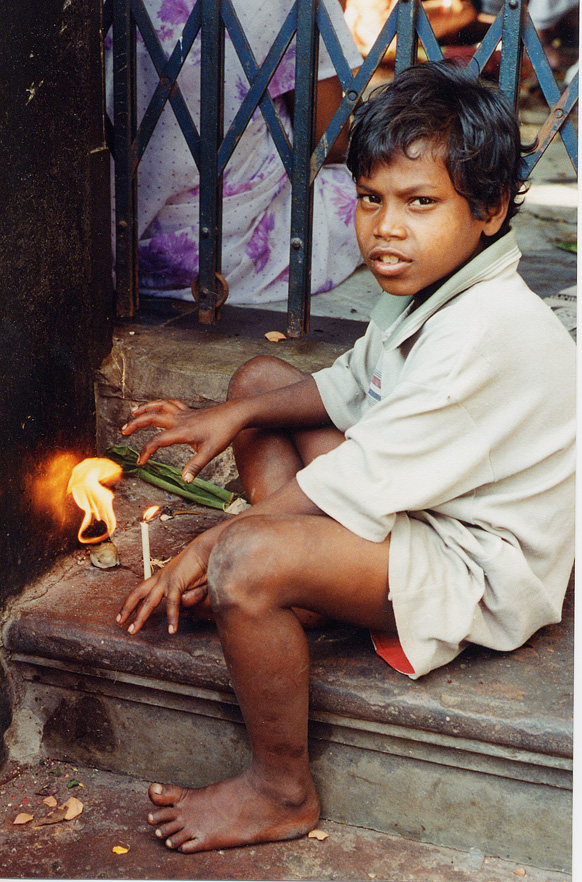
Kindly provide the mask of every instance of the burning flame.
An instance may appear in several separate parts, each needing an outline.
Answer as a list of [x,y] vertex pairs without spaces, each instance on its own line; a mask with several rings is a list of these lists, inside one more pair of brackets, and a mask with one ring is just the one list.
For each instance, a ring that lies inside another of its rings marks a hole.
[[156,505],[152,505],[146,510],[143,515],[143,521],[150,521],[154,516],[157,512],[161,506]]
[[[71,493],[76,503],[84,511],[84,517],[78,533],[79,541],[85,543],[100,543],[114,532],[116,525],[116,519],[113,509],[114,492],[102,484],[117,481],[123,472],[121,466],[106,458],[88,458],[79,463],[73,470],[67,488],[67,493]],[[83,534],[93,521],[104,521],[106,529],[101,536],[87,538]]]
[[67,485],[72,471],[79,461],[79,456],[72,452],[57,452],[49,459],[40,464],[39,471],[36,475],[30,475],[27,479],[27,490],[31,496],[31,501],[37,511],[44,516],[50,518],[63,528],[66,520],[66,503]]

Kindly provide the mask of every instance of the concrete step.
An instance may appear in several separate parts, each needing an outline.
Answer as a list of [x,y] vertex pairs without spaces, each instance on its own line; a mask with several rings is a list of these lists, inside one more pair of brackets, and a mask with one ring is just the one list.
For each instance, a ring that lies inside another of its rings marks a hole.
[[[374,652],[367,632],[337,624],[309,632],[312,660],[310,756],[326,819],[464,850],[474,848],[489,855],[559,871],[569,870],[571,845],[572,731],[572,616],[570,596],[564,624],[544,629],[512,655],[472,648],[447,667],[415,682],[391,670]],[[7,737],[13,759],[24,760],[47,756],[139,777],[199,786],[238,772],[249,758],[246,737],[214,626],[183,616],[176,636],[168,636],[163,613],[155,614],[141,633],[132,638],[115,624],[115,616],[129,590],[137,584],[141,570],[139,516],[151,503],[175,504],[177,499],[134,479],[125,479],[115,497],[119,528],[114,537],[122,566],[105,571],[92,566],[85,548],[65,558],[14,606],[2,631],[15,698],[13,726]],[[222,515],[192,506],[190,514],[152,523],[151,555],[163,561]]]
[[[569,869],[571,856],[573,613],[570,589],[563,623],[543,630],[512,655],[472,648],[447,667],[415,682],[391,670],[374,654],[368,632],[332,624],[308,634],[313,658],[309,750],[325,818],[435,844],[492,855],[558,871]],[[163,561],[223,515],[189,505],[133,478],[122,481],[115,496],[119,529],[114,538],[123,564],[112,571],[93,568],[83,548],[60,562],[11,609],[3,629],[16,701],[10,740],[13,759],[50,756],[148,779],[171,780],[198,786],[237,772],[248,760],[248,744],[214,626],[183,617],[178,635],[169,638],[162,613],[153,617],[143,632],[132,639],[115,624],[115,616],[127,592],[137,583],[141,572],[139,520],[146,507],[156,502],[191,512],[151,526],[152,555]],[[363,332],[363,323],[317,317],[308,336],[272,345],[263,336],[267,330],[285,330],[284,314],[225,307],[220,326],[201,329],[188,307],[162,304],[117,329],[113,350],[100,371],[96,393],[100,449],[121,441],[119,426],[126,420],[131,403],[158,397],[179,397],[196,406],[224,398],[229,377],[239,364],[254,355],[275,353],[309,372],[328,364]],[[236,475],[232,458],[226,455],[206,475],[224,483]],[[163,451],[167,461],[184,462],[185,450]]]
[[[285,333],[287,316],[280,312],[224,306],[220,323],[214,326],[200,326],[192,305],[169,301],[153,301],[139,319],[128,321],[116,327],[112,350],[98,373],[96,383],[97,445],[100,451],[115,443],[125,443],[119,433],[120,426],[127,420],[131,404],[159,398],[180,398],[195,408],[225,399],[230,377],[241,364],[254,356],[275,355],[288,361],[308,373],[328,366],[363,334],[366,326],[364,322],[326,317],[313,317],[311,331],[300,339],[271,343],[264,337],[265,333],[275,330]],[[203,476],[225,482],[235,475],[233,459],[226,453],[206,469]],[[191,455],[186,448],[177,446],[163,451],[165,461],[183,465]],[[136,443],[142,443],[149,436],[144,430]]]

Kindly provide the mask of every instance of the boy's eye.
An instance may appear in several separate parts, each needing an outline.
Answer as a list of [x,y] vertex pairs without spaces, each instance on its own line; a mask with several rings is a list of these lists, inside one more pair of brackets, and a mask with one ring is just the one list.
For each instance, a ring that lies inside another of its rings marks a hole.
[[433,198],[424,196],[413,197],[410,201],[410,204],[414,205],[425,206],[431,205],[435,203],[435,201]]
[[380,197],[370,193],[358,193],[357,196],[358,201],[365,205],[376,205],[380,203]]

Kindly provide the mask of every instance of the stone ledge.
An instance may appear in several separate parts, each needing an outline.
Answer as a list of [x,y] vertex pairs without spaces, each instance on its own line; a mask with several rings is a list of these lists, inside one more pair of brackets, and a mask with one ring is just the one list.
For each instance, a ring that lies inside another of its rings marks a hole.
[[[451,664],[414,682],[394,671],[375,654],[367,631],[336,624],[308,632],[312,661],[312,706],[314,711],[466,739],[500,747],[570,760],[572,756],[573,646],[573,591],[570,585],[562,624],[542,629],[514,653],[500,653],[476,647],[469,648]],[[129,590],[136,585],[141,575],[139,516],[148,505],[169,498],[165,493],[134,479],[124,479],[117,495],[119,531],[114,537],[123,566],[105,571],[91,566],[84,550],[64,560],[35,589],[39,596],[19,601],[4,629],[4,646],[11,652],[137,675],[180,684],[228,692],[232,689],[214,626],[183,615],[177,635],[168,636],[163,613],[155,613],[139,635],[131,637],[115,623],[115,616]],[[193,517],[177,517],[164,522],[155,519],[151,526],[152,555],[162,560],[176,553],[196,533],[212,524],[222,514],[192,506]]]

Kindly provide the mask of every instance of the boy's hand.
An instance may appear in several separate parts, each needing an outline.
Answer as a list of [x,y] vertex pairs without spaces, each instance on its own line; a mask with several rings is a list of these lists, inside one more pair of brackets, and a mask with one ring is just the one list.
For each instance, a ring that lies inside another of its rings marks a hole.
[[190,409],[181,401],[174,399],[152,401],[140,406],[133,411],[130,420],[120,429],[124,435],[131,435],[136,431],[152,425],[164,430],[144,443],[138,459],[138,464],[143,464],[160,448],[182,443],[190,445],[195,451],[195,455],[186,465],[182,471],[182,477],[187,482],[191,482],[204,466],[220,453],[225,450],[244,425],[240,418],[241,408],[235,401],[200,409]]
[[119,624],[124,626],[133,613],[137,610],[135,617],[127,629],[130,634],[136,634],[165,597],[169,633],[173,634],[177,632],[180,605],[193,606],[203,601],[207,594],[206,569],[200,558],[191,544],[161,570],[139,585],[128,595],[122,608],[116,619]]

